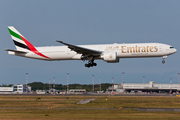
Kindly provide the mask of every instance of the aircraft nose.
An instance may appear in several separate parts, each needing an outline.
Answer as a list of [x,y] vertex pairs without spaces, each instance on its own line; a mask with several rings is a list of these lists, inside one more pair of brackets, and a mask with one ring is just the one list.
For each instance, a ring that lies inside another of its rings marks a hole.
[[177,51],[177,49],[175,49],[174,52],[175,54]]
[[173,53],[172,54],[177,52],[177,50],[173,47],[171,46],[170,48],[171,52],[169,53]]

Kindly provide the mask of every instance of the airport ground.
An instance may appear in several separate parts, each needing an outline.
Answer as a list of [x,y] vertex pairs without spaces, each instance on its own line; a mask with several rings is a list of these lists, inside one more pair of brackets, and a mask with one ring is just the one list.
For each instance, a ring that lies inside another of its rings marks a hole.
[[[135,120],[170,120],[168,119],[175,120],[180,120],[180,96],[122,96],[108,95],[104,96],[82,95],[54,95],[0,95],[0,120],[25,120],[23,119],[30,120],[71,120],[107,120],[112,119],[117,120],[115,119],[128,120],[132,119]],[[96,99],[86,104],[76,104],[83,100],[87,99]]]

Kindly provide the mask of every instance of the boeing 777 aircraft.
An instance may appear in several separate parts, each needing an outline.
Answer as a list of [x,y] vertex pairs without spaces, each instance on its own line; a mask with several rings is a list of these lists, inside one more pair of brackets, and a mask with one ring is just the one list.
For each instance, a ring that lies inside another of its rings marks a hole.
[[99,59],[101,59],[109,63],[118,63],[120,58],[130,58],[151,57],[163,57],[162,63],[164,64],[165,63],[164,59],[169,55],[173,54],[177,51],[175,48],[170,45],[159,43],[142,43],[122,44],[116,44],[118,43],[110,44],[89,45],[73,45],[60,41],[56,41],[63,44],[66,46],[61,46],[41,47],[35,47],[22,35],[12,26],[9,26],[8,29],[14,42],[16,49],[17,50],[5,49],[7,50],[9,54],[18,56],[31,58],[50,61],[61,60],[88,60],[89,62],[85,64],[85,67],[92,67],[97,65],[94,61],[94,60]]

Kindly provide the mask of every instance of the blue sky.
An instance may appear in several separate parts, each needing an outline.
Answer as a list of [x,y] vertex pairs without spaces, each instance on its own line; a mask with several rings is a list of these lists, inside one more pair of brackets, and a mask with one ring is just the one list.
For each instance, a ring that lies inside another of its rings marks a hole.
[[[177,73],[180,72],[180,67],[179,63],[180,59],[179,50],[180,40],[180,1],[176,0],[171,1],[167,0],[135,0],[85,0],[55,0],[51,1],[47,0],[39,0],[25,1],[21,0],[11,1],[2,0],[0,3],[0,33],[1,38],[0,51],[0,84],[25,84],[25,74],[28,73],[28,82],[39,82],[48,83],[50,78],[52,83],[53,77],[56,77],[56,83],[61,84],[66,84],[67,73],[70,73],[69,83],[92,84],[92,75],[95,75],[95,84],[99,83],[100,76],[102,83],[111,83],[111,77],[114,77],[114,83],[122,83],[122,72],[125,72],[125,83],[143,83],[143,76],[145,76],[145,82],[154,81],[157,83],[170,83],[170,79],[171,77],[174,83],[178,83],[178,78]],[[166,64],[162,64],[162,58],[143,58],[121,59],[119,63],[107,63],[101,60],[96,60],[97,66],[89,69],[83,66],[87,62],[79,61],[56,61],[50,62],[31,59],[8,55],[4,49],[15,49],[14,45],[7,28],[6,27],[12,25],[35,46],[57,46],[62,44],[55,42],[55,40],[61,40],[67,43],[76,45],[95,44],[127,43],[140,43],[155,42],[169,44],[175,47],[178,51],[174,54],[166,58]]]

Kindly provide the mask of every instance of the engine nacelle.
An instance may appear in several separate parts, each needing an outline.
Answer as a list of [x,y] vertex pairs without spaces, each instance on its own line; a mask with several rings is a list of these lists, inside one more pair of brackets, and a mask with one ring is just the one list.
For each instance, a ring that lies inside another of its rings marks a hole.
[[117,58],[117,52],[106,52],[102,55],[104,56],[100,56],[104,59],[103,60],[109,63],[118,63],[119,62],[119,58]]

